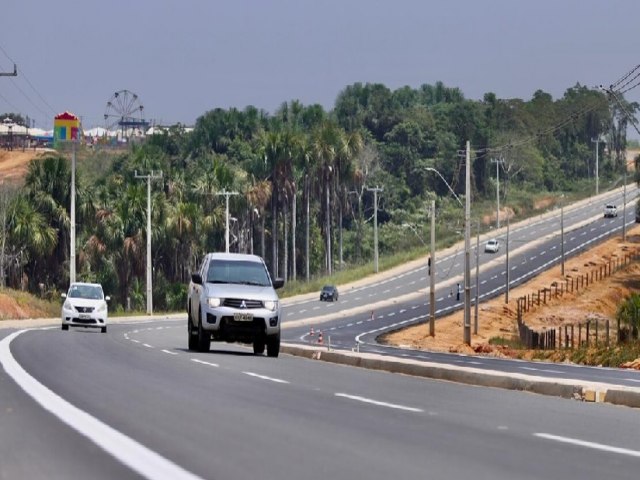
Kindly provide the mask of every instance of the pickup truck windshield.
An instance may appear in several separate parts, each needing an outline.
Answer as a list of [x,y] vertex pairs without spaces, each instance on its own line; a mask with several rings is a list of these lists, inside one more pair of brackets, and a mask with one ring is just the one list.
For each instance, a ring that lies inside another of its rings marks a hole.
[[206,281],[210,283],[223,283],[242,284],[262,286],[270,286],[271,284],[266,270],[263,264],[257,262],[233,260],[213,259],[209,264]]

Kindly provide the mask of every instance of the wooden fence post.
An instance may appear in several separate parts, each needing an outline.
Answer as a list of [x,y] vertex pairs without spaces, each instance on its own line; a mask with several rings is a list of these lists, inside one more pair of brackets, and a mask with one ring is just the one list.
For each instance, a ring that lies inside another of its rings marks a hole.
[[581,340],[582,330],[582,324],[580,323],[578,323],[578,348],[580,348],[582,344],[582,338]]
[[572,351],[575,347],[574,336],[574,324],[572,324],[570,325],[571,335],[571,347]]
[[589,345],[590,325],[590,320],[587,320],[586,325],[586,346],[588,349]]

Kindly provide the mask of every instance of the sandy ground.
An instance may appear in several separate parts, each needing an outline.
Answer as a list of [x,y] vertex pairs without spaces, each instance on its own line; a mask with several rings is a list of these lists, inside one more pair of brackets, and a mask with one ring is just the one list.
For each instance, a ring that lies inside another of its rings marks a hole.
[[21,150],[8,151],[4,150],[0,150],[0,183],[9,182],[16,183],[22,181],[27,170],[27,165],[29,161],[44,152],[44,150],[25,150],[24,152]]

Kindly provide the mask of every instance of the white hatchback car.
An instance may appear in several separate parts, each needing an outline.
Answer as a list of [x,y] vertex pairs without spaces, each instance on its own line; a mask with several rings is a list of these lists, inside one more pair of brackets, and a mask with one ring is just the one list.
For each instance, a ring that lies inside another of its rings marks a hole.
[[499,250],[499,244],[497,239],[490,239],[486,242],[485,246],[484,251],[490,253],[497,253]]
[[71,284],[67,293],[61,295],[65,300],[63,304],[61,314],[62,326],[62,330],[68,330],[70,326],[77,327],[96,328],[100,328],[102,333],[106,333],[107,329],[108,315],[107,301],[111,300],[109,296],[105,296],[101,285],[96,283],[88,283],[76,282]]

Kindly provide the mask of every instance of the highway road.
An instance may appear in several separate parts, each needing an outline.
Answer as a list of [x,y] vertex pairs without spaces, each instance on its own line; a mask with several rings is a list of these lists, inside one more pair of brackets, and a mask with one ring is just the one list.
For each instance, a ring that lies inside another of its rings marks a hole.
[[[317,343],[317,330],[323,330],[323,343],[330,343],[332,348],[371,352],[444,364],[459,364],[487,370],[497,370],[514,373],[528,372],[546,378],[571,378],[593,382],[602,382],[633,387],[640,387],[640,372],[623,370],[543,363],[410,350],[378,344],[376,338],[387,331],[427,321],[429,309],[426,269],[424,265],[377,282],[340,292],[339,303],[321,302],[316,298],[290,304],[286,311],[284,337],[287,342],[307,345]],[[514,227],[509,233],[511,249],[509,261],[509,281],[512,288],[528,280],[544,270],[561,262],[560,211],[555,211],[541,217]],[[622,191],[615,191],[602,195],[596,200],[583,202],[565,209],[563,217],[565,258],[575,255],[612,236],[622,234],[623,210],[620,206],[618,218],[603,218],[601,206],[607,203],[622,204]],[[437,262],[436,273],[440,281],[436,287],[436,317],[463,308],[463,298],[457,300],[455,294],[455,283],[463,279],[463,253],[455,249]],[[503,247],[498,254],[486,253],[481,249],[478,256],[480,263],[480,302],[504,293],[506,286],[506,253]],[[635,223],[635,210],[628,206],[624,220],[629,227]],[[637,194],[636,187],[628,187],[626,198],[629,203]],[[310,312],[315,315],[316,320],[301,317]],[[475,279],[473,279],[471,297],[475,298]],[[314,336],[309,335],[311,326],[315,328]],[[396,296],[398,301],[387,301]],[[376,305],[372,313],[371,305]]]
[[[189,352],[186,348],[185,318],[110,325],[108,334],[77,330],[63,333],[58,327],[27,330],[1,329],[0,337],[0,478],[171,478],[243,479],[250,478],[467,478],[635,478],[640,462],[640,431],[637,427],[637,410],[598,403],[585,403],[515,391],[471,386],[351,367],[284,355],[277,359],[255,356],[245,347],[214,343],[211,353]],[[421,266],[387,279],[341,292],[339,303],[321,303],[315,298],[288,303],[283,339],[294,344],[310,344],[309,325],[321,325],[335,348],[349,350],[355,347],[389,356],[549,378],[572,378],[635,387],[640,386],[638,372],[418,352],[381,346],[374,341],[381,332],[423,320],[427,313],[425,268]],[[559,261],[559,212],[555,212],[511,229],[510,278],[514,285]],[[565,254],[578,251],[607,236],[620,234],[623,218],[603,219],[599,213],[605,201],[621,204],[618,191],[594,203],[564,209]],[[461,277],[462,251],[455,249],[437,260],[437,309],[441,314],[462,306],[448,291]],[[505,285],[504,247],[499,254],[481,254],[481,297],[500,294]],[[633,209],[628,207],[625,222],[633,223]],[[401,301],[382,304],[389,296]]]
[[[172,478],[244,479],[409,478],[453,479],[473,477],[503,479],[576,478],[635,478],[640,462],[640,437],[636,410],[497,389],[474,387],[319,362],[284,355],[277,359],[253,356],[249,349],[225,345],[209,353],[188,352],[185,347],[183,322],[168,321],[131,325],[112,325],[108,334],[80,331],[63,332],[56,328],[23,332],[0,331],[0,355],[5,371],[0,373],[0,478]],[[29,394],[8,378],[10,374]]]

